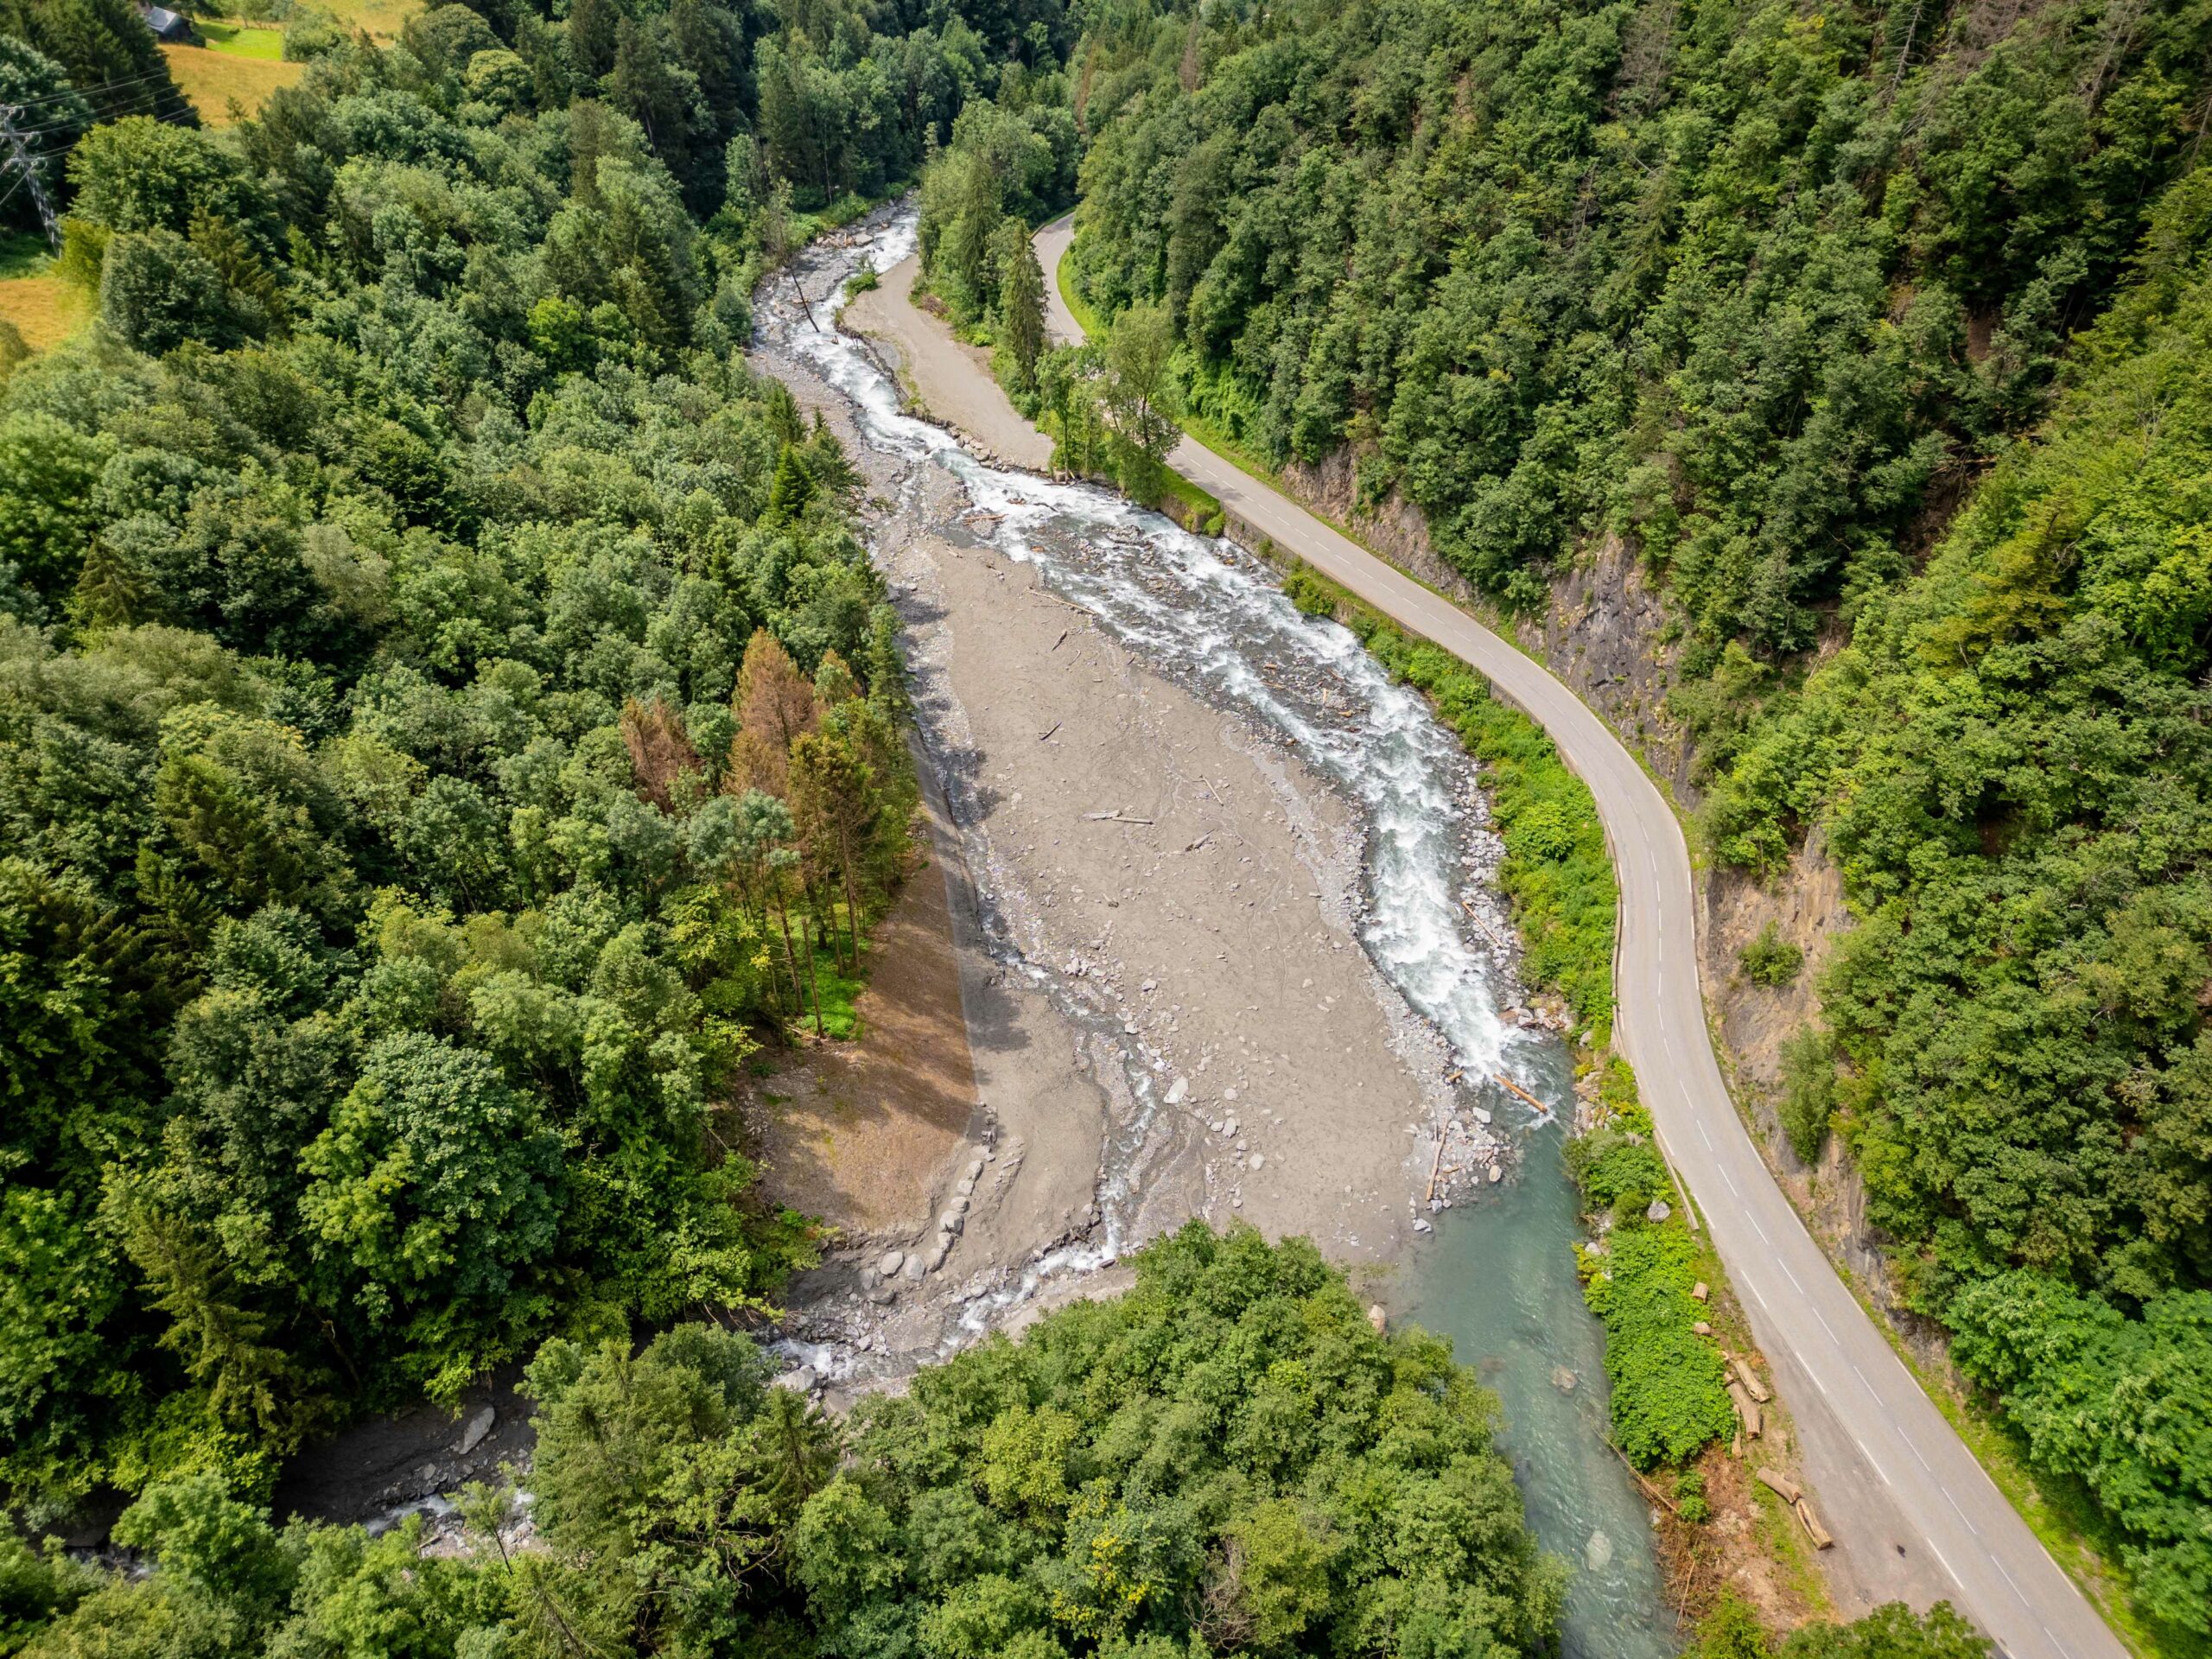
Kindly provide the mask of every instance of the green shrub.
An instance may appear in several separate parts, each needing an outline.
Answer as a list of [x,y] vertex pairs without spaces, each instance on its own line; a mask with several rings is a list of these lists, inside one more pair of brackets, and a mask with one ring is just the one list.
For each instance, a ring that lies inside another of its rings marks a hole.
[[1712,1510],[1707,1494],[1704,1476],[1699,1470],[1685,1469],[1678,1472],[1675,1484],[1677,1514],[1685,1521],[1693,1524],[1701,1524],[1711,1519]]
[[1739,951],[1739,963],[1745,976],[1755,982],[1771,987],[1781,987],[1793,982],[1803,965],[1802,948],[1781,935],[1777,922],[1770,918],[1758,935]]
[[1835,1083],[1833,1040],[1817,1027],[1805,1027],[1784,1043],[1782,1053],[1782,1094],[1778,1111],[1780,1123],[1793,1149],[1802,1161],[1811,1165],[1818,1158],[1833,1110]]
[[1567,1160],[1587,1212],[1611,1211],[1613,1225],[1604,1243],[1580,1252],[1586,1300],[1605,1325],[1613,1439],[1639,1467],[1685,1460],[1731,1428],[1733,1415],[1726,1392],[1726,1373],[1717,1350],[1694,1329],[1705,1311],[1691,1292],[1697,1281],[1698,1247],[1679,1211],[1657,1224],[1645,1219],[1653,1199],[1675,1200],[1671,1176],[1655,1144],[1649,1116],[1639,1101],[1633,1071],[1618,1057],[1609,1057],[1599,1084],[1599,1122],[1568,1143]]
[[1569,1168],[1582,1192],[1586,1207],[1593,1211],[1624,1207],[1641,1211],[1655,1198],[1669,1196],[1671,1185],[1664,1162],[1654,1147],[1643,1135],[1608,1125],[1592,1130],[1571,1142],[1567,1153]]
[[1606,1327],[1606,1370],[1611,1384],[1611,1413],[1614,1438],[1623,1452],[1641,1469],[1687,1459],[1731,1430],[1733,1420],[1723,1362],[1715,1346],[1691,1329],[1704,1310],[1690,1293],[1698,1277],[1696,1245],[1678,1217],[1656,1225],[1618,1225],[1607,1236],[1603,1253],[1584,1252],[1586,1300]]
[[1286,575],[1283,584],[1285,593],[1300,613],[1310,617],[1332,616],[1346,596],[1344,590],[1301,563]]
[[1772,1647],[1754,1609],[1733,1586],[1725,1585],[1713,1610],[1697,1624],[1697,1642],[1690,1651],[1692,1659],[1770,1659]]

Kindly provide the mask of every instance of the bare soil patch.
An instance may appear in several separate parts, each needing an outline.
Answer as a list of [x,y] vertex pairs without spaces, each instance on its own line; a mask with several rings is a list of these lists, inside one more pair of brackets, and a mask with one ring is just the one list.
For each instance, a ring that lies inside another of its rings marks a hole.
[[776,1199],[830,1224],[845,1235],[870,1236],[918,1230],[927,1220],[934,1189],[966,1138],[976,1097],[944,872],[935,857],[912,874],[869,944],[869,984],[855,1005],[861,1032],[857,1041],[825,1043],[788,1052],[774,1071],[754,1087],[751,1100],[765,1183]]

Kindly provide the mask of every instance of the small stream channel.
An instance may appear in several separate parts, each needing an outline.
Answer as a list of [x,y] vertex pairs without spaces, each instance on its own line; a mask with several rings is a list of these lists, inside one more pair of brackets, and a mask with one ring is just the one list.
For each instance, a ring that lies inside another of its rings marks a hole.
[[[1108,491],[984,464],[946,431],[904,412],[897,386],[868,346],[841,333],[819,331],[781,283],[761,293],[758,324],[768,350],[809,370],[845,400],[861,442],[886,462],[911,503],[931,467],[953,474],[969,498],[963,522],[938,527],[1026,563],[1154,671],[1271,735],[1342,796],[1366,836],[1361,943],[1380,973],[1447,1045],[1470,1079],[1506,1072],[1552,1109],[1542,1117],[1489,1082],[1468,1096],[1507,1131],[1516,1154],[1510,1175],[1441,1212],[1396,1281],[1400,1310],[1446,1336],[1504,1403],[1501,1444],[1513,1460],[1537,1535],[1573,1566],[1565,1649],[1577,1659],[1663,1659],[1677,1644],[1661,1591],[1647,1507],[1606,1444],[1601,1332],[1582,1305],[1570,1247],[1580,1231],[1561,1154],[1573,1105],[1570,1058],[1558,1038],[1500,1018],[1516,995],[1512,967],[1468,920],[1468,901],[1496,912],[1488,878],[1496,857],[1466,754],[1414,691],[1392,683],[1345,628],[1300,616],[1262,563],[1224,541],[1196,536]],[[910,207],[881,216],[855,243],[810,249],[798,270],[808,294],[835,293],[862,262],[886,270],[913,250],[915,218]],[[1131,1143],[1111,1149],[1100,1185],[1103,1260],[1126,1243],[1124,1176],[1143,1149]],[[1143,1102],[1155,1081],[1132,1065],[1132,1086]],[[1148,1115],[1141,1111],[1123,1135],[1141,1139]]]

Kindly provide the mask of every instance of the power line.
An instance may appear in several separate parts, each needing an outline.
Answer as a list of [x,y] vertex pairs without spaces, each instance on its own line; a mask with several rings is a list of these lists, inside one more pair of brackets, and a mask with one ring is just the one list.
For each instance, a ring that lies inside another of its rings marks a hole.
[[[61,243],[55,206],[47,186],[43,169],[67,156],[87,135],[82,132],[64,145],[32,147],[31,138],[79,124],[72,121],[25,130],[16,124],[24,105],[0,103],[0,175],[11,169],[18,175],[16,181],[0,199],[1,207],[28,186],[48,241],[58,251]],[[150,118],[173,124],[189,125],[194,116],[190,104],[174,90],[163,89],[177,107],[166,111],[160,108],[161,94],[157,92]],[[114,118],[111,115],[95,117],[95,124]]]
[[[28,186],[49,242],[59,249],[58,216],[41,168],[62,159],[88,136],[89,128],[139,113],[171,124],[191,125],[197,113],[173,83],[164,62],[156,69],[82,88],[73,87],[0,105],[0,176],[13,170],[18,178],[0,199],[1,207]],[[71,100],[81,103],[91,117],[89,124],[72,117],[51,119],[60,111],[51,107]],[[76,134],[65,144],[33,146],[32,140],[70,130]],[[28,128],[18,124],[33,111],[41,111]],[[151,110],[127,108],[149,101]]]
[[14,101],[14,106],[18,111],[32,109],[42,105],[72,98],[88,99],[96,95],[144,84],[169,79],[169,73],[165,64],[162,68],[136,76],[102,83],[93,86],[82,88],[72,87],[33,98]]
[[[97,120],[67,143],[41,149],[36,153],[39,159],[52,159],[65,156],[92,136],[99,127],[113,124],[105,120]],[[188,101],[179,98],[171,108],[140,113],[146,118],[177,124],[185,124],[197,113]]]
[[[156,85],[132,95],[119,90],[109,95],[115,100],[105,108],[92,101],[90,96],[81,95],[93,124],[118,119],[129,113],[145,112],[130,108],[144,100],[151,100],[157,108],[164,98],[181,105],[186,102],[177,90],[164,85]],[[49,120],[42,126],[23,130],[27,137],[33,133],[63,130],[88,124],[73,117]]]
[[5,146],[10,164],[21,174],[17,184],[9,191],[9,199],[27,184],[30,189],[33,202],[50,245],[58,251],[61,245],[54,207],[27,139],[16,129],[15,120],[19,112],[18,105],[0,104],[0,146]]

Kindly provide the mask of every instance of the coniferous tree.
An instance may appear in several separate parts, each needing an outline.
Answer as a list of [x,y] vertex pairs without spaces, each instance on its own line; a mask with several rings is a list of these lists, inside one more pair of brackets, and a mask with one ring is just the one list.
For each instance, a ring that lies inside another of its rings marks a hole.
[[859,883],[861,859],[879,810],[878,792],[870,770],[847,738],[834,730],[803,734],[791,746],[790,768],[791,806],[804,846],[842,883],[846,900],[849,932],[856,947],[861,918]]
[[620,27],[626,19],[618,0],[574,0],[569,13],[567,39],[569,57],[576,74],[587,82],[596,82],[613,67],[619,44]]
[[762,629],[749,640],[738,677],[733,710],[740,728],[728,768],[733,789],[759,789],[780,798],[788,798],[790,759],[793,743],[819,723],[812,690],[779,641]]
[[1036,369],[1046,344],[1045,277],[1026,224],[1010,216],[1002,224],[1000,268],[1003,273],[1001,297],[1001,337],[1013,363],[1015,388],[1024,396],[1033,394],[1036,388]]

